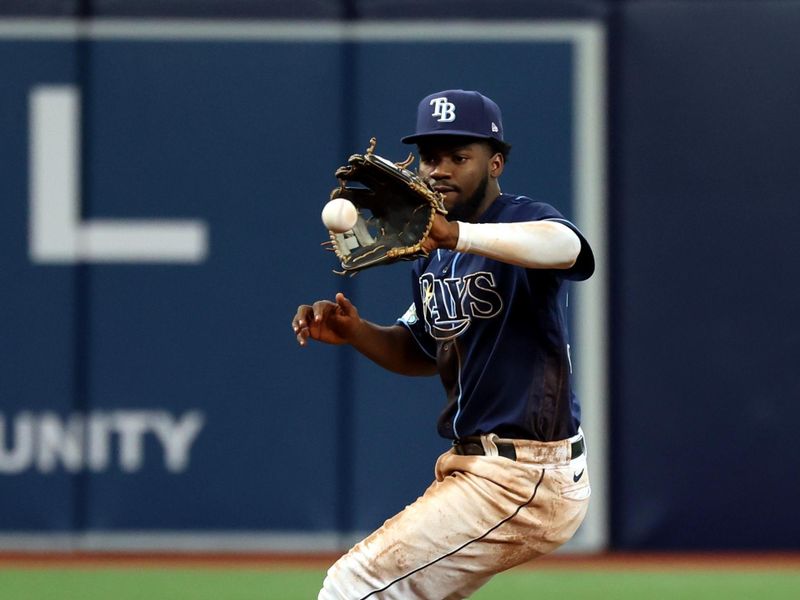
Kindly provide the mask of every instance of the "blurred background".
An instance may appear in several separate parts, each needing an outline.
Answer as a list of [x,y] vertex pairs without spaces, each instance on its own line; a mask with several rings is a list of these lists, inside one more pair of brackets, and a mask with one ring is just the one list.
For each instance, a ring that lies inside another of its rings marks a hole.
[[382,372],[346,348],[297,347],[289,324],[297,305],[345,291],[371,321],[391,323],[411,302],[409,266],[397,265],[347,279],[333,274],[337,261],[318,246],[327,236],[319,218],[339,165],[376,135],[380,154],[400,161],[409,151],[398,140],[413,130],[417,101],[431,92],[452,88],[478,89],[500,104],[512,150],[502,189],[549,201],[578,224],[596,248],[599,268],[593,280],[573,286],[572,325],[577,390],[584,403],[594,491],[591,515],[567,550],[800,550],[800,463],[795,430],[800,412],[800,322],[800,236],[800,1],[618,1],[210,0],[1,0],[0,10],[0,550],[134,550],[332,552],[340,550],[421,495],[433,476],[435,457],[448,448],[434,427],[444,399],[438,379],[407,379]]

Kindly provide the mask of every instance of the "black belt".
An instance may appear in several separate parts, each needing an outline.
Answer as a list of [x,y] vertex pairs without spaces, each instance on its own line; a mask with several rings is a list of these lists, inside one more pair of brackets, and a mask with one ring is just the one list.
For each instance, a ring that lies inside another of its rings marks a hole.
[[[480,439],[480,437],[466,437],[453,441],[453,448],[455,453],[459,455],[476,455],[481,456],[485,455],[485,451]],[[495,442],[498,451],[498,455],[512,460],[516,460],[516,451],[513,443],[509,442]],[[571,451],[570,460],[581,456],[585,451],[585,445],[583,437],[571,443]]]

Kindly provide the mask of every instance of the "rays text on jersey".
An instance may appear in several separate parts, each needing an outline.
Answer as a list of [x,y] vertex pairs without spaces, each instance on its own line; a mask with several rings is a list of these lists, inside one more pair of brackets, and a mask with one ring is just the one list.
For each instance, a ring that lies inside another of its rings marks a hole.
[[503,310],[503,299],[496,290],[494,275],[490,272],[480,271],[461,277],[438,278],[431,273],[424,273],[419,279],[420,291],[423,304],[425,322],[430,334],[436,339],[449,339],[462,334],[469,326],[473,319],[486,319],[494,317]]

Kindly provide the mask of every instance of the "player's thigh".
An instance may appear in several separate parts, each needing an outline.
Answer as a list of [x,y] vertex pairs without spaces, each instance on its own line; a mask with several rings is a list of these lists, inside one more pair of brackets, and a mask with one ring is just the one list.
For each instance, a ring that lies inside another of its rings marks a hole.
[[536,495],[539,472],[522,473],[514,490],[487,477],[493,465],[480,464],[481,475],[470,472],[470,461],[460,461],[465,470],[448,470],[441,480],[433,483],[421,498],[390,519],[379,529],[354,547],[330,569],[325,584],[328,594],[319,597],[363,598],[372,593],[374,598],[448,598],[464,597],[479,587],[495,573],[535,557],[539,554],[529,528],[538,522],[525,508]]

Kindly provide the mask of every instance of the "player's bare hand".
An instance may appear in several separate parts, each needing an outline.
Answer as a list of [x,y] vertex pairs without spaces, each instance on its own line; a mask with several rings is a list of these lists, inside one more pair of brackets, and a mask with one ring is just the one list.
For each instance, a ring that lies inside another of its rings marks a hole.
[[352,339],[361,321],[356,307],[341,293],[336,293],[335,302],[324,300],[318,301],[311,305],[302,305],[298,307],[297,312],[292,322],[292,327],[298,342],[302,347],[307,344],[309,338],[331,344],[342,344],[347,343]]
[[451,249],[455,248],[458,238],[459,228],[458,223],[449,221],[442,214],[435,214],[434,221],[429,235],[422,245],[423,249],[430,252],[438,248]]

